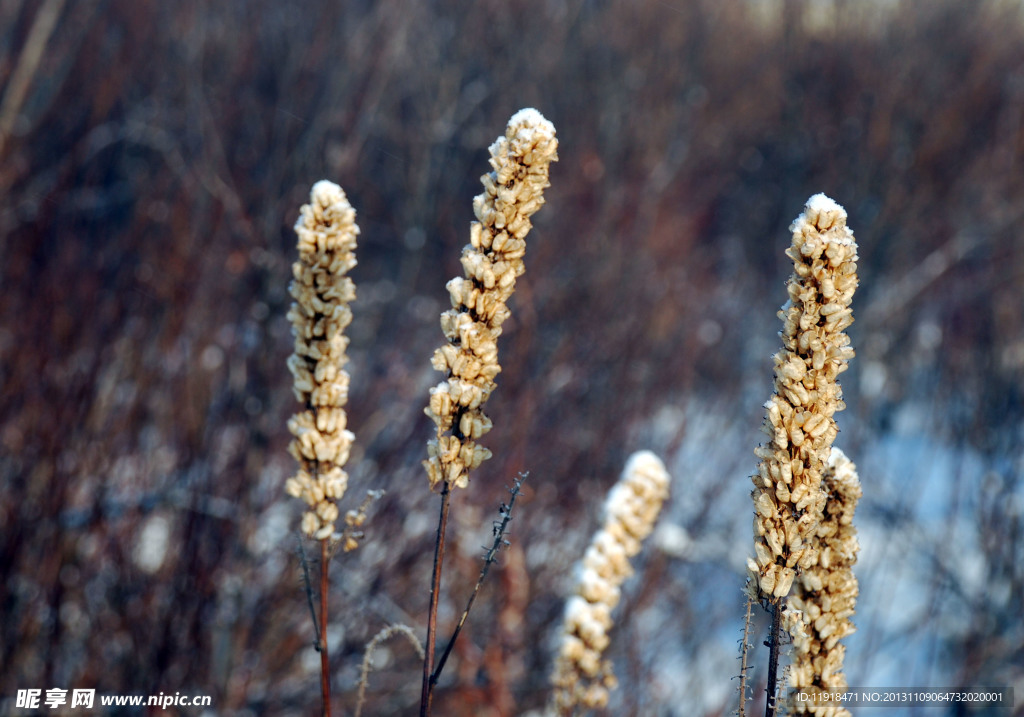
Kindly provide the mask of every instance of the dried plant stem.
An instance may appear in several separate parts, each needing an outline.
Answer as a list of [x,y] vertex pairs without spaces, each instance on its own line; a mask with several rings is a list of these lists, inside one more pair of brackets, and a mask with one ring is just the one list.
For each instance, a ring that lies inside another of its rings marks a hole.
[[769,641],[769,659],[766,692],[766,698],[765,717],[774,717],[777,703],[777,676],[779,660],[780,638],[780,631],[782,616],[782,598],[775,598],[772,602],[772,617]]
[[512,518],[512,511],[516,498],[520,495],[522,482],[526,479],[529,473],[523,473],[514,481],[514,487],[510,489],[511,497],[508,505],[502,504],[500,511],[501,521],[495,525],[494,534],[494,540],[484,557],[484,563],[477,581],[459,621],[432,674],[431,681],[436,683],[453,648],[456,640],[462,629],[467,619],[476,597],[489,571],[490,566],[496,561],[496,557],[502,546],[508,544],[504,537],[509,523]]
[[323,179],[312,186],[309,203],[302,206],[295,227],[299,259],[293,263],[289,292],[294,300],[288,312],[295,347],[287,365],[294,378],[293,391],[303,409],[289,420],[288,428],[293,437],[287,449],[299,466],[296,474],[285,481],[285,492],[304,501],[308,510],[302,515],[301,532],[320,542],[320,614],[318,623],[305,557],[302,551],[304,577],[321,660],[322,716],[331,715],[330,668],[326,630],[328,618],[329,562],[333,546],[340,537],[346,551],[356,548],[368,506],[379,493],[371,490],[360,509],[346,513],[344,534],[337,536],[335,523],[341,514],[338,503],[346,493],[349,477],[344,467],[350,455],[355,435],[347,429],[347,405],[350,377],[346,371],[348,338],[343,333],[352,320],[350,305],[355,298],[355,285],[347,274],[357,264],[355,253],[359,228],[355,221],[355,212],[341,187]]
[[305,591],[314,629],[314,648],[319,652],[321,639],[320,625],[318,620],[314,602],[314,597],[311,580],[310,579],[308,562],[301,536],[299,538],[299,550]]
[[442,501],[435,547],[435,553],[431,588],[424,662],[420,713],[421,717],[426,717],[430,714],[433,690],[436,679],[433,674],[437,624],[436,626],[440,584],[445,545],[445,536],[448,519],[450,502],[450,483],[444,482],[441,495]]
[[748,670],[748,660],[750,644],[750,632],[752,620],[752,612],[753,598],[748,596],[746,603],[746,608],[741,649],[741,653],[740,682],[738,690],[740,695],[738,711],[737,713],[738,717],[746,717],[746,710]]
[[[791,224],[792,244],[785,254],[793,261],[794,271],[787,283],[788,298],[778,314],[783,323],[782,350],[774,355],[775,377],[773,394],[765,404],[766,413],[763,428],[770,441],[754,450],[760,460],[753,481],[755,556],[748,559],[748,596],[756,598],[772,613],[765,716],[774,717],[778,700],[777,687],[783,604],[795,585],[800,589],[816,566],[831,564],[831,548],[822,542],[829,495],[822,482],[838,430],[834,414],[845,409],[839,378],[854,355],[846,330],[853,322],[851,302],[857,286],[857,246],[844,209],[826,195],[816,194],[808,200],[801,215]],[[801,621],[795,619],[795,609],[786,612],[787,629],[800,633]],[[835,661],[839,663],[842,655],[837,651]],[[821,669],[809,666],[805,673]]]
[[[331,712],[330,705],[330,670],[326,629],[320,632],[321,680],[322,702],[322,717],[330,717]],[[321,542],[320,608],[321,622],[326,628],[328,612],[328,598],[329,584],[328,580],[329,556],[328,540],[324,538]]]
[[421,716],[430,715],[433,688],[437,678],[434,669],[437,611],[451,489],[467,487],[470,472],[491,456],[491,452],[476,441],[492,429],[492,422],[481,409],[496,386],[494,379],[501,370],[498,360],[497,343],[504,322],[511,314],[506,303],[514,292],[516,279],[524,273],[525,238],[532,226],[530,218],[544,203],[543,191],[548,185],[549,163],[558,160],[554,126],[536,110],[527,108],[513,114],[504,133],[489,148],[492,171],[482,177],[483,193],[474,197],[473,206],[477,220],[471,224],[471,243],[464,248],[461,259],[464,275],[446,283],[453,309],[443,312],[440,323],[447,342],[433,353],[432,366],[446,378],[432,389],[425,412],[436,425],[436,436],[427,443],[428,458],[423,463],[432,490],[442,485],[442,504],[435,549],[421,698]]
[[371,667],[370,662],[374,649],[381,643],[396,634],[404,635],[422,660],[425,655],[424,650],[412,628],[404,624],[398,625],[389,625],[381,630],[366,644],[360,672],[360,679],[358,685],[357,701],[354,713],[356,717],[360,717],[365,702],[366,692]]

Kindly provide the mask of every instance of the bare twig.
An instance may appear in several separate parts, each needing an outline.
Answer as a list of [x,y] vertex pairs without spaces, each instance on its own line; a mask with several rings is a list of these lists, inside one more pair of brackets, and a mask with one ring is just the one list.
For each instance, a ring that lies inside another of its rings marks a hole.
[[748,685],[747,684],[749,666],[748,661],[749,649],[751,645],[749,641],[752,618],[752,607],[754,600],[752,596],[747,597],[741,650],[740,683],[738,689],[740,696],[739,700],[738,717],[745,717]]
[[450,486],[448,482],[444,482],[441,496],[442,501],[435,547],[435,554],[431,588],[424,662],[420,713],[421,717],[428,717],[430,713],[434,681],[432,678],[433,674],[435,645],[436,641],[436,627],[440,582],[445,545],[445,535],[448,518],[450,502]]
[[368,683],[370,668],[370,662],[373,651],[380,643],[396,634],[404,635],[412,645],[421,659],[425,657],[424,649],[415,634],[412,628],[404,624],[386,626],[374,636],[365,646],[358,685],[357,700],[355,710],[355,717],[360,717],[365,700],[365,694]]
[[521,473],[514,481],[514,486],[509,490],[511,497],[507,505],[502,503],[499,510],[500,522],[495,521],[493,529],[494,539],[492,545],[485,554],[483,567],[462,615],[455,629],[430,678],[432,684],[436,684],[458,636],[463,628],[476,597],[489,571],[490,566],[496,562],[497,554],[503,546],[507,546],[508,542],[504,537],[509,523],[512,518],[512,510],[517,497],[521,494],[521,483],[528,477],[528,473]]

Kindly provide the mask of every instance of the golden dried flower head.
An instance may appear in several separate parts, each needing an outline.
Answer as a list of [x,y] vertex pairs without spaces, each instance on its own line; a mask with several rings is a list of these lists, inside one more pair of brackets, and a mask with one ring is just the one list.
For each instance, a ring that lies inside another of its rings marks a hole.
[[628,560],[639,552],[643,540],[650,534],[669,491],[670,478],[661,460],[649,451],[641,451],[630,456],[619,482],[608,493],[604,508],[605,524],[595,535],[583,558],[575,593],[567,602],[563,624],[562,642],[551,679],[553,687],[552,708],[560,714],[569,713],[577,704],[591,709],[606,706],[609,692],[616,685],[610,662],[601,658],[609,642],[608,633],[613,623],[611,612],[619,601],[621,585],[633,572]]
[[761,461],[753,481],[755,556],[748,560],[748,567],[760,598],[771,599],[787,596],[798,573],[817,563],[819,556],[816,534],[826,497],[821,488],[822,473],[838,430],[833,415],[845,407],[838,378],[854,354],[844,330],[853,322],[851,303],[857,284],[857,247],[842,207],[821,193],[809,198],[802,215],[791,225],[792,244],[786,253],[794,261],[794,272],[787,284],[789,299],[779,312],[783,349],[775,355],[775,392],[767,403],[763,429],[770,441],[755,452]]
[[349,376],[343,367],[347,363],[345,330],[352,318],[349,305],[355,298],[355,286],[346,273],[356,265],[355,250],[359,229],[355,222],[355,213],[340,186],[322,180],[313,186],[309,204],[303,206],[295,226],[299,258],[293,265],[293,279],[289,287],[293,302],[288,314],[294,338],[294,352],[287,362],[294,379],[294,394],[304,408],[289,420],[288,427],[294,437],[287,449],[300,465],[297,474],[286,481],[286,492],[305,501],[308,507],[302,518],[301,531],[314,538],[325,539],[334,534],[334,523],[339,515],[337,503],[347,488],[348,476],[343,467],[348,458],[354,436],[347,428],[347,417],[344,408],[348,398]]
[[[817,531],[818,561],[801,572],[787,606],[785,626],[792,637],[792,663],[789,682],[793,691],[808,694],[846,692],[847,684],[843,669],[845,647],[839,641],[856,631],[852,619],[858,594],[858,584],[852,568],[860,551],[852,518],[862,492],[856,467],[839,448],[833,447],[823,477],[823,486],[828,498]],[[812,699],[790,699],[792,713],[843,715],[850,714],[845,710],[827,712],[835,703]]]
[[444,482],[451,486],[466,487],[469,473],[492,454],[476,441],[493,427],[481,408],[495,387],[495,378],[501,369],[498,361],[497,340],[510,313],[506,303],[515,289],[516,279],[524,273],[525,238],[531,227],[530,217],[544,204],[543,191],[548,186],[549,164],[557,159],[557,142],[553,125],[534,109],[523,109],[511,117],[504,136],[497,139],[490,147],[492,171],[480,178],[485,191],[474,198],[473,207],[477,220],[471,224],[471,243],[464,248],[461,259],[464,275],[447,282],[452,308],[441,315],[441,327],[448,342],[434,353],[431,364],[448,378],[431,389],[426,414],[436,423],[437,437],[428,443],[428,458],[424,463],[432,489]]

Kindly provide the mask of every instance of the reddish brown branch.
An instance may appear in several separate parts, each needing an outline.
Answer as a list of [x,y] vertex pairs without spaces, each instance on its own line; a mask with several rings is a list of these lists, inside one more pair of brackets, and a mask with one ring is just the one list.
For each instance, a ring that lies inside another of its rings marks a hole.
[[445,535],[448,518],[450,499],[450,485],[445,481],[441,496],[442,501],[435,547],[435,552],[428,619],[420,713],[421,717],[426,717],[430,715],[433,688],[435,681],[433,676],[437,623],[437,614],[440,583],[445,544]]

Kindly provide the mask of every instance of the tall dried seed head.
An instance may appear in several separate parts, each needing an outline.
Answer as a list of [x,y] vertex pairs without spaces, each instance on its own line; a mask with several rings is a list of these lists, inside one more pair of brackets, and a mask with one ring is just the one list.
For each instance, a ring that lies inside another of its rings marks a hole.
[[507,303],[515,288],[516,278],[524,273],[525,238],[531,227],[530,217],[544,204],[543,191],[548,186],[549,164],[557,159],[557,142],[553,125],[534,109],[521,110],[511,117],[504,136],[497,139],[490,148],[492,171],[480,178],[485,191],[473,199],[473,207],[477,220],[471,224],[471,243],[463,249],[461,260],[464,275],[447,282],[452,308],[441,315],[441,327],[448,342],[435,352],[431,364],[447,378],[430,390],[430,398],[425,412],[436,424],[436,437],[428,443],[428,459],[423,462],[432,489],[445,482],[451,487],[466,487],[469,473],[492,454],[476,441],[493,427],[481,408],[495,387],[495,378],[501,369],[496,348],[502,324],[510,315]]
[[761,460],[753,480],[755,557],[748,560],[752,591],[763,600],[787,596],[798,573],[818,563],[820,550],[815,537],[826,499],[820,483],[837,430],[834,414],[845,407],[838,378],[854,354],[844,330],[853,322],[851,303],[857,284],[857,246],[847,225],[845,209],[821,193],[809,198],[802,215],[791,225],[792,244],[786,253],[794,262],[794,272],[787,284],[789,299],[778,314],[783,323],[781,351],[774,356],[775,371],[774,394],[767,402],[763,429],[769,440],[755,452]]
[[554,688],[551,707],[558,714],[569,714],[575,706],[594,708],[606,706],[609,696],[608,692],[616,683],[610,662],[601,658],[609,642],[608,632],[612,626],[611,611],[619,602],[621,584],[633,573],[628,559],[639,553],[643,540],[650,534],[669,491],[670,478],[661,460],[649,451],[641,451],[630,456],[619,482],[610,491],[605,503],[605,524],[595,535],[583,558],[576,590],[566,603],[561,644],[551,681]]
[[[797,579],[787,605],[785,625],[792,638],[792,661],[789,682],[793,692],[789,701],[790,714],[819,714],[840,717],[850,712],[816,696],[825,693],[845,693],[848,685],[842,671],[846,647],[839,641],[856,631],[852,619],[859,590],[853,570],[860,549],[852,519],[862,491],[856,467],[839,448],[834,447],[822,478],[828,498],[822,519],[817,528],[818,562],[806,568]],[[794,699],[797,692],[805,694],[804,699]]]
[[289,420],[288,427],[294,437],[287,448],[299,465],[297,474],[286,481],[286,492],[305,501],[308,507],[300,524],[304,533],[316,539],[325,539],[334,534],[334,524],[339,515],[338,502],[347,488],[348,476],[343,467],[348,458],[354,436],[346,427],[347,417],[344,408],[348,398],[349,376],[343,367],[347,363],[345,330],[352,318],[349,305],[355,298],[355,285],[345,274],[357,264],[354,252],[359,229],[355,222],[355,213],[340,186],[322,180],[313,186],[309,204],[303,206],[295,226],[299,259],[293,265],[293,279],[289,287],[293,302],[288,314],[294,338],[294,352],[287,362],[294,379],[294,394],[304,408]]

